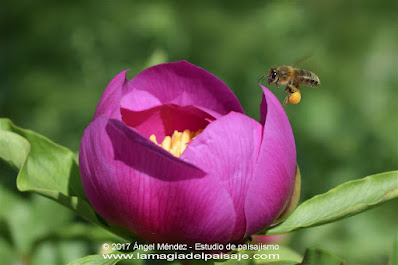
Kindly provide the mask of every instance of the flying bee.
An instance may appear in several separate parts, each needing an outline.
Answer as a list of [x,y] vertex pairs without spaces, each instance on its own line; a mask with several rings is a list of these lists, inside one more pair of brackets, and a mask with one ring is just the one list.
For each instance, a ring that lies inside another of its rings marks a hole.
[[275,83],[279,89],[279,85],[286,85],[285,90],[287,94],[285,98],[283,103],[283,107],[286,107],[288,101],[293,104],[298,104],[301,99],[301,89],[299,85],[303,85],[313,87],[320,85],[320,80],[318,76],[313,73],[309,71],[297,68],[294,68],[294,66],[310,57],[305,57],[290,66],[286,66],[272,67],[269,71],[268,76],[264,75],[259,81],[260,85],[266,77],[269,84]]

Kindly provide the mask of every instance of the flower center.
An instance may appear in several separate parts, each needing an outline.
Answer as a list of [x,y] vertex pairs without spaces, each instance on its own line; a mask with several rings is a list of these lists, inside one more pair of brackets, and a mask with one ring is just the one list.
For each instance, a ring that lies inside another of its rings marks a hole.
[[175,130],[172,136],[166,136],[161,144],[158,143],[154,134],[152,134],[149,138],[152,142],[161,147],[172,154],[173,155],[177,157],[181,157],[180,156],[186,148],[190,141],[191,142],[198,135],[204,130],[200,129],[195,132],[191,132],[191,131],[187,129],[182,132],[179,132]]

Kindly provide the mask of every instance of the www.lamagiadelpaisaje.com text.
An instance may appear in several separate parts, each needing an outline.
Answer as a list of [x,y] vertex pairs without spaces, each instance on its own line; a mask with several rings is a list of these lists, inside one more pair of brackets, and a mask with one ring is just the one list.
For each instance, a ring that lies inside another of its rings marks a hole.
[[[197,243],[193,246],[189,246],[186,244],[180,244],[156,243],[149,244],[127,243],[106,243],[101,246],[104,251],[134,251],[134,253],[102,253],[104,259],[121,259],[154,260],[165,260],[169,261],[180,260],[225,260],[230,259],[239,261],[240,260],[256,259],[267,260],[279,260],[279,254],[263,253],[256,253],[249,255],[248,253],[238,252],[242,250],[260,251],[269,250],[278,250],[280,245],[262,244],[263,243],[255,244],[233,244],[231,243],[226,245],[218,244],[207,244]],[[158,252],[170,251],[165,253],[160,253]],[[232,251],[231,253],[227,253],[226,251]],[[208,251],[206,252],[199,252],[201,251]],[[213,253],[208,253],[210,251]]]

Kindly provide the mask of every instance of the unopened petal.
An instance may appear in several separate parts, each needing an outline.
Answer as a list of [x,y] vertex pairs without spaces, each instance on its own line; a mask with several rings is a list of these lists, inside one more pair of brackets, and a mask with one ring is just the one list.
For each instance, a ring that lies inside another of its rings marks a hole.
[[244,113],[238,100],[231,90],[219,79],[210,73],[203,69],[185,61],[179,61],[177,62],[167,63],[154,66],[147,69],[140,73],[129,82],[128,89],[121,102],[122,108],[137,112],[143,111],[164,104],[173,104],[181,106],[188,106],[193,105],[204,109],[208,109],[220,115],[224,115],[232,111]]
[[118,225],[125,227],[145,240],[153,242],[189,243],[204,242],[228,242],[232,233],[231,228],[235,222],[235,213],[233,204],[229,194],[220,181],[212,179],[210,175],[194,166],[175,157],[118,120],[108,120],[105,116],[100,116],[92,122],[85,132],[83,137],[79,156],[81,177],[86,194],[90,202],[99,214],[106,219]]
[[127,89],[127,84],[126,74],[128,70],[125,70],[117,75],[113,78],[106,88],[99,102],[95,112],[94,119],[100,115],[104,115],[110,118],[121,119],[120,108],[120,102],[123,94],[123,90]]
[[[232,242],[238,242],[244,238],[246,228],[245,211],[245,198],[248,194],[248,188],[252,180],[253,172],[259,151],[261,141],[262,127],[258,122],[240,113],[231,112],[231,113],[213,122],[200,134],[195,139],[186,149],[180,158],[206,171],[213,181],[221,181],[224,187],[228,192],[234,204],[234,209],[236,213],[236,222],[235,226],[230,228],[233,232],[231,239]],[[265,186],[264,193],[267,190]],[[223,208],[219,211],[225,211]]]
[[276,97],[266,88],[262,87],[264,92],[263,101],[260,106],[261,114],[261,121],[264,125],[262,141],[252,180],[249,187],[245,204],[245,211],[247,222],[247,236],[259,232],[269,225],[284,209],[287,205],[294,187],[294,183],[296,170],[296,152],[294,138],[292,130],[289,121],[283,108]]

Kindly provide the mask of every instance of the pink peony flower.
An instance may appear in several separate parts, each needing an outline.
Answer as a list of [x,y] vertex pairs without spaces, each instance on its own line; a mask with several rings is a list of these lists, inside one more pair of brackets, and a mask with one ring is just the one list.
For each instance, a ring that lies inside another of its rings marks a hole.
[[289,121],[280,103],[268,89],[263,87],[263,100],[260,107],[261,123],[245,115],[239,102],[233,93],[223,82],[203,69],[184,61],[155,65],[143,71],[130,81],[126,81],[126,71],[121,72],[108,85],[98,105],[93,120],[85,131],[81,143],[79,160],[81,177],[87,198],[98,213],[107,220],[129,230],[148,242],[193,243],[219,243],[238,242],[268,227],[286,208],[293,191],[296,169],[296,154],[294,138]]

